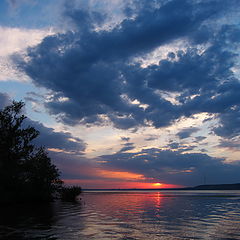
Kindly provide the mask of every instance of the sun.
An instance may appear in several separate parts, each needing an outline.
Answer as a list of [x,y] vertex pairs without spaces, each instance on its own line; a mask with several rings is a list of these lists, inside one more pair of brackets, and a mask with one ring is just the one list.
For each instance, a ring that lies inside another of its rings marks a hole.
[[163,184],[159,183],[153,183],[153,186],[161,186]]

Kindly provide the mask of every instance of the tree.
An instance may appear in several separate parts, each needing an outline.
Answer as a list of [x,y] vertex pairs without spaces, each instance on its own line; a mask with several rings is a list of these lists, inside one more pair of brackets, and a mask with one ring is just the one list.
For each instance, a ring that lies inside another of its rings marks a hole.
[[20,113],[25,103],[21,102],[17,102],[13,101],[12,105],[6,107],[0,111],[0,187],[1,197],[0,201],[8,202],[31,201],[48,201],[52,199],[57,190],[61,189],[62,182],[59,177],[60,175],[58,170],[55,165],[53,165],[44,148],[37,148],[32,144],[32,140],[36,138],[40,133],[34,128],[29,126],[25,129],[22,124],[26,116]]
[[61,192],[61,199],[64,201],[75,201],[77,196],[82,192],[81,187],[77,186],[73,186],[69,187],[62,187]]

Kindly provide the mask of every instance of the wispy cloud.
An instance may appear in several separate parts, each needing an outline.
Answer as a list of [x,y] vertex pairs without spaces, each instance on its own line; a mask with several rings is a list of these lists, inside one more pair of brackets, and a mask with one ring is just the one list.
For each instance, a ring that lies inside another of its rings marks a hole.
[[1,47],[0,52],[0,81],[6,81],[10,80],[17,81],[29,81],[30,79],[26,74],[18,70],[15,66],[11,59],[11,55],[17,53],[22,53],[26,51],[28,47],[34,46],[40,43],[45,36],[53,34],[51,30],[27,29],[4,27],[0,27],[0,35],[1,33],[0,45],[5,47]]

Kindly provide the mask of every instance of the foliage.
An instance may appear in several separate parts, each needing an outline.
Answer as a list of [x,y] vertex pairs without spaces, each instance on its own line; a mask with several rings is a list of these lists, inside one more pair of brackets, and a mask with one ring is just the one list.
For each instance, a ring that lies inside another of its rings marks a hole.
[[73,186],[69,187],[62,187],[61,192],[61,199],[64,201],[75,201],[77,196],[81,193],[81,187],[76,186]]
[[27,116],[20,114],[24,104],[23,102],[17,102],[13,101],[12,105],[6,107],[0,111],[0,188],[1,196],[0,201],[9,202],[41,201],[48,201],[52,199],[57,190],[61,189],[62,182],[59,178],[59,170],[53,165],[44,148],[37,148],[32,144],[32,140],[36,138],[39,134],[37,130],[29,126],[25,128],[21,125],[26,117]]

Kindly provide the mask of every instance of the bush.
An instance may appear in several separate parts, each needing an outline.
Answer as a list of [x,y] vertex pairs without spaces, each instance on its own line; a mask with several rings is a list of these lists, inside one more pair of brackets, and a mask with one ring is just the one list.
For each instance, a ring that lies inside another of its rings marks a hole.
[[81,187],[77,186],[73,186],[69,187],[64,186],[63,188],[62,186],[61,193],[61,197],[62,201],[75,201],[77,196],[82,192]]

